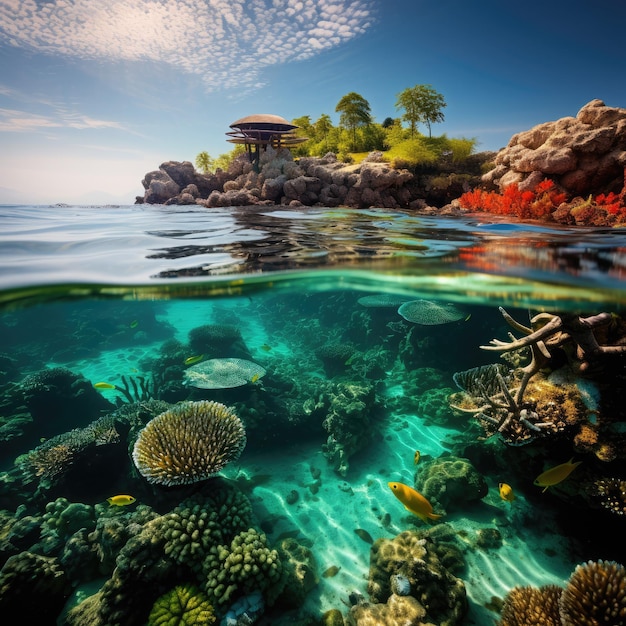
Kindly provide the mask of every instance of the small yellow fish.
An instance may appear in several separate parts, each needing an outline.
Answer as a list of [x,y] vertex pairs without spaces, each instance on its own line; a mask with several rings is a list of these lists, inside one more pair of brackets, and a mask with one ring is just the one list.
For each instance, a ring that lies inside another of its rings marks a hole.
[[512,502],[516,497],[511,486],[505,483],[499,483],[499,494],[502,500],[509,502]]
[[130,328],[133,329],[137,327],[139,323],[138,320],[134,320],[130,322]]
[[420,493],[414,489],[402,483],[393,482],[389,482],[388,485],[396,497],[400,500],[407,510],[419,517],[424,521],[431,520],[438,520],[442,515],[434,514],[432,506],[428,500]]
[[267,344],[264,344],[260,346],[260,350],[261,349],[265,351],[268,352],[272,350],[272,348],[271,346]]
[[111,497],[107,498],[107,502],[108,502],[110,506],[126,506],[134,503],[137,500],[133,496],[127,495],[118,495]]
[[94,384],[95,389],[116,389],[116,386],[112,384],[105,382],[99,382]]
[[534,484],[536,486],[544,487],[543,492],[544,492],[551,486],[553,486],[565,480],[570,474],[582,461],[572,463],[573,459],[572,457],[567,463],[564,463],[547,470],[541,474],[535,479]]
[[253,383],[257,382],[259,378],[259,374],[257,373],[253,375],[251,379],[251,383]]
[[419,463],[421,456],[421,454],[419,450],[416,450],[414,456],[414,465],[416,465]]
[[468,314],[464,320],[466,322],[467,322],[471,319],[471,315],[473,314],[469,313],[471,314]]
[[203,360],[204,356],[203,354],[199,355],[191,356],[187,358],[184,360],[185,365],[192,365],[197,363]]

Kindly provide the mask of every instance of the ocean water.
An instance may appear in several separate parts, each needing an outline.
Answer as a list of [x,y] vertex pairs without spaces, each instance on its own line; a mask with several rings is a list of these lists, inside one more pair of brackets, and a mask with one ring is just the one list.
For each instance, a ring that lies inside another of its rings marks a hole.
[[[199,609],[210,605],[218,624],[497,624],[504,596],[515,586],[567,585],[576,567],[591,560],[626,563],[622,538],[625,524],[626,233],[619,229],[559,228],[538,224],[515,224],[482,215],[458,217],[417,216],[399,211],[260,207],[217,209],[153,206],[4,206],[0,218],[0,608],[21,610],[22,623],[127,625],[212,623]],[[400,500],[389,483],[415,489],[426,499]],[[404,622],[388,617],[395,602]]]

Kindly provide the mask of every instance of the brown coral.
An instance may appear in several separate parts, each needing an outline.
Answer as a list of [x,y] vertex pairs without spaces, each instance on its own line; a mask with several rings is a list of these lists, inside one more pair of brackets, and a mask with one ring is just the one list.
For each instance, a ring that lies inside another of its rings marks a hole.
[[559,611],[559,599],[563,590],[557,585],[548,585],[540,588],[530,587],[515,587],[509,591],[505,599],[500,620],[497,626],[561,626]]
[[245,430],[241,421],[232,410],[222,404],[211,401],[184,402],[157,416],[140,432],[133,450],[133,460],[140,473],[150,482],[169,486],[195,483],[208,478],[214,475],[230,462],[238,458],[246,444]]
[[626,622],[626,570],[623,565],[612,561],[597,560],[578,565],[571,576],[559,602],[562,626],[598,626],[602,624],[611,624],[611,626],[623,626]]

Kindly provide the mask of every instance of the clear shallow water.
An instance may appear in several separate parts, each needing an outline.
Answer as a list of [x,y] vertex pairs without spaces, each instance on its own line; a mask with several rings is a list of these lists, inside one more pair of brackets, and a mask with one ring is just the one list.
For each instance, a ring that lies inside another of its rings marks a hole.
[[[585,559],[624,559],[619,534],[625,518],[607,510],[587,487],[599,479],[624,477],[623,454],[610,455],[573,441],[585,423],[606,425],[609,440],[622,441],[624,364],[619,357],[596,367],[583,379],[600,393],[600,412],[553,435],[514,447],[484,428],[491,423],[451,409],[448,396],[459,391],[454,374],[491,363],[528,364],[528,354],[510,362],[479,347],[523,334],[506,324],[500,306],[524,326],[540,310],[556,315],[612,313],[612,323],[602,327],[601,341],[611,345],[623,339],[620,319],[626,299],[623,276],[626,242],[622,231],[550,228],[468,218],[422,217],[387,211],[180,208],[142,207],[2,207],[0,240],[0,395],[2,406],[0,469],[4,471],[0,497],[5,541],[1,560],[28,552],[59,558],[71,591],[98,582],[114,585],[112,558],[86,558],[77,537],[43,518],[47,506],[63,509],[61,498],[83,505],[81,524],[94,534],[87,544],[101,555],[106,534],[119,520],[139,531],[149,514],[166,515],[192,496],[205,497],[216,489],[212,481],[175,489],[150,485],[135,469],[129,453],[140,429],[152,415],[128,408],[136,403],[214,400],[235,408],[245,424],[248,442],[240,458],[221,472],[250,501],[254,515],[248,523],[266,534],[269,547],[277,549],[290,537],[312,553],[308,566],[317,582],[292,607],[284,598],[266,612],[264,623],[314,623],[326,610],[337,609],[347,616],[350,593],[368,594],[371,539],[392,540],[405,530],[425,531],[432,527],[406,511],[387,487],[388,480],[414,484],[430,464],[447,460],[445,455],[468,459],[485,487],[475,499],[432,497],[442,522],[459,554],[451,573],[465,582],[469,611],[455,623],[493,624],[492,596],[501,597],[514,585],[565,584],[575,565]],[[185,383],[186,359],[242,358],[263,366],[266,375],[233,389],[199,389]],[[206,583],[206,576],[167,570],[161,578],[147,580],[134,572],[126,591],[134,599],[120,624],[143,624],[157,597],[182,582]],[[57,444],[67,446],[72,429],[86,429],[103,414],[119,417],[118,438],[101,445],[73,443],[71,458],[53,475],[33,462]],[[425,325],[405,320],[394,306],[368,307],[358,300],[374,295],[459,307],[459,318],[446,324]],[[532,481],[544,470],[573,456],[584,462],[564,484],[543,493]],[[558,389],[566,388],[578,362],[568,342],[553,349],[545,370],[559,372]],[[109,508],[105,499],[117,494],[133,494],[135,505]],[[517,500],[507,503],[497,495],[500,481],[513,485]],[[128,560],[130,536],[121,535],[112,553]],[[68,589],[49,600],[49,615],[60,613]],[[21,602],[31,593],[17,584],[12,591]],[[583,527],[603,529],[592,537],[578,531]],[[252,588],[243,584],[234,596],[245,596]],[[415,466],[415,450],[423,456]]]

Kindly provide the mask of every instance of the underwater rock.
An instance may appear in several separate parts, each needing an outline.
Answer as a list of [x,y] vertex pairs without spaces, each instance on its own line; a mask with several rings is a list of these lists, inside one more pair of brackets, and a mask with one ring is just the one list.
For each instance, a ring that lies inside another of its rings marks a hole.
[[469,460],[451,456],[443,456],[436,459],[425,461],[418,466],[415,477],[415,489],[422,493],[432,504],[437,510],[442,509],[447,512],[462,510],[466,504],[480,500],[487,495],[488,487],[484,478],[474,467]]
[[226,614],[220,622],[220,626],[241,626],[253,624],[263,613],[265,608],[263,597],[260,591],[255,591],[240,598],[230,606]]

